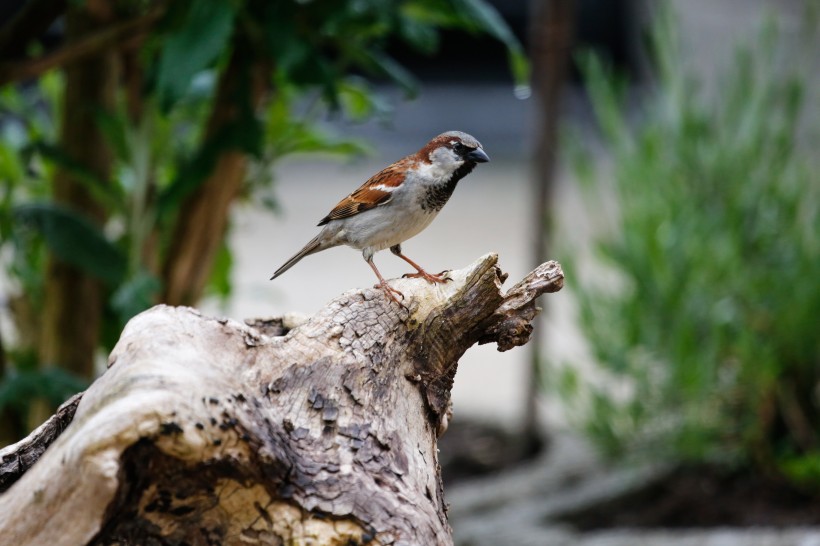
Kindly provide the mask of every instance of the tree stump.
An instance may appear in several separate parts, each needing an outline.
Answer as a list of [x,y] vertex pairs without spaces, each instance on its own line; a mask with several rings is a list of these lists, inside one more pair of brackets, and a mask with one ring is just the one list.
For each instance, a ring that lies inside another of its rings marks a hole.
[[452,545],[437,456],[437,437],[446,430],[453,381],[459,357],[474,343],[496,342],[502,351],[527,342],[539,294],[560,290],[564,276],[557,262],[544,263],[503,295],[499,288],[505,278],[491,253],[463,270],[450,272],[452,282],[435,286],[419,279],[397,279],[391,284],[405,294],[405,309],[389,301],[379,289],[349,290],[304,322],[286,318],[240,322],[207,317],[190,308],[157,306],[130,320],[110,356],[109,369],[83,394],[74,398],[28,438],[0,452],[0,536],[4,544],[25,545],[132,544],[290,544],[341,545],[357,544]]

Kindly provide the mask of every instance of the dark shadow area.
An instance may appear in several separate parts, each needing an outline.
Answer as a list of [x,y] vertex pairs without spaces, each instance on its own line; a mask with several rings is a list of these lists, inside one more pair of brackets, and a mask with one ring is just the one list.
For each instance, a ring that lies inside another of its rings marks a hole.
[[[454,83],[483,83],[511,81],[507,56],[504,48],[497,40],[485,35],[475,35],[460,31],[446,31],[441,33],[441,47],[436,55],[426,55],[409,49],[403,44],[394,44],[390,52],[400,63],[425,82]],[[575,52],[591,50],[605,58],[618,72],[629,76],[631,80],[636,82],[640,80],[639,41],[639,3],[634,0],[578,0],[576,18],[577,23],[573,48]],[[527,50],[532,55],[528,25],[530,20],[531,9],[529,0],[490,0],[495,7]],[[583,75],[572,65],[569,76],[572,83],[580,83]]]
[[533,446],[523,435],[500,426],[476,420],[456,418],[450,425],[445,434],[438,440],[439,454],[439,463],[442,469],[442,476],[446,487],[461,482],[483,477],[514,468],[523,462],[532,459],[548,447],[548,441],[540,438]]
[[729,526],[750,527],[758,526],[781,527],[820,524],[820,495],[800,491],[777,478],[746,472],[727,472],[716,467],[698,466],[677,469],[635,491],[585,508],[579,511],[549,519],[571,525],[581,531],[591,531],[613,527],[668,528],[725,527]]

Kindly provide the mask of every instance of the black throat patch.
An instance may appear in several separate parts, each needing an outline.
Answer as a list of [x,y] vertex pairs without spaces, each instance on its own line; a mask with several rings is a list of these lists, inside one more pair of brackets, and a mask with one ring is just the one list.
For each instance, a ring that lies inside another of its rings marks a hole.
[[430,187],[426,193],[420,198],[420,206],[424,211],[433,212],[437,212],[441,210],[453,193],[458,182],[473,170],[477,163],[469,161],[465,161],[452,175],[450,179],[445,183]]

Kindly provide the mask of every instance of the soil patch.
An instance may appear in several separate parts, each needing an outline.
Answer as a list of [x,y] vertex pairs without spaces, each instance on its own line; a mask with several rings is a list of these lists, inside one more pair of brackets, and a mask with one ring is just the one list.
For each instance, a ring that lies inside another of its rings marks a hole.
[[696,527],[755,526],[782,527],[800,525],[820,525],[820,494],[800,491],[781,480],[766,476],[726,471],[712,466],[680,468],[638,490],[579,511],[550,519],[565,522],[583,531],[615,527],[630,527],[691,528]]

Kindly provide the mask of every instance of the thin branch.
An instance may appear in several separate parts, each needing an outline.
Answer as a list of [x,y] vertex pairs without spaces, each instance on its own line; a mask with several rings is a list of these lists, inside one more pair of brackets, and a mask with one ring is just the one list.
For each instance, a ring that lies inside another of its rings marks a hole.
[[29,42],[42,35],[57,18],[65,12],[67,5],[66,0],[28,0],[17,12],[0,31],[0,50],[4,59],[8,60],[21,57],[25,53],[25,49]]
[[41,57],[21,62],[7,62],[0,64],[0,86],[12,82],[34,78],[53,68],[75,62],[97,54],[103,50],[113,47],[118,48],[131,44],[134,39],[146,32],[151,25],[158,19],[163,11],[156,9],[140,17],[115,24],[110,27],[77,40]]

